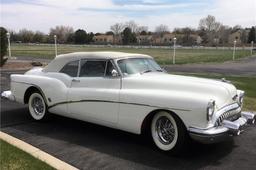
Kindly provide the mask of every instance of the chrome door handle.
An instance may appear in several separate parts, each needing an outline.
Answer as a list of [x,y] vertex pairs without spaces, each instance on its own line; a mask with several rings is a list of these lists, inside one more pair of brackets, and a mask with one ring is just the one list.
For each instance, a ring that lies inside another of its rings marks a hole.
[[80,80],[78,79],[72,79],[72,82],[80,82]]

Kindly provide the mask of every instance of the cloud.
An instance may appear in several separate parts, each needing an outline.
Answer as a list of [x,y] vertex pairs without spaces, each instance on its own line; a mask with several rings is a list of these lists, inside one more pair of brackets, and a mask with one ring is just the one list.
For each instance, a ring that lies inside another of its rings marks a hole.
[[215,16],[217,20],[223,23],[223,24],[233,26],[238,24],[247,27],[255,25],[255,20],[256,12],[254,0],[214,0],[216,1],[210,0],[206,1],[202,0],[190,0],[186,1],[168,0],[132,0],[130,1],[114,0],[39,0],[35,1],[31,0],[2,0],[1,9],[1,25],[13,30],[17,30],[24,28],[35,30],[39,30],[47,33],[51,27],[58,25],[67,25],[71,26],[75,29],[81,28],[87,31],[100,32],[104,32],[109,30],[110,26],[117,22],[125,22],[131,20],[133,20],[139,24],[149,26],[149,29],[154,30],[155,27],[160,24],[166,24],[172,29],[176,27],[183,27],[188,26],[193,27],[197,27],[200,19],[210,14]]
[[209,11],[212,15],[216,16],[217,20],[219,20],[226,25],[230,25],[233,26],[238,25],[247,26],[251,26],[256,25],[256,1],[254,0],[216,0],[215,4]]

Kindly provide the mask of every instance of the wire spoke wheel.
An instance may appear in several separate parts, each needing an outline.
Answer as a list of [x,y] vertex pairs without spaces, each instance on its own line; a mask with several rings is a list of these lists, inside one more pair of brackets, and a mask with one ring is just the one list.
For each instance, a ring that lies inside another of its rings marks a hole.
[[159,118],[156,123],[156,132],[158,135],[160,142],[162,142],[164,144],[169,144],[173,141],[175,134],[175,130],[172,123],[166,116],[163,116]]
[[37,93],[33,93],[30,97],[29,100],[28,105],[29,103],[29,111],[31,115],[35,120],[39,120],[43,119],[44,115],[45,117],[46,112],[47,108],[46,110],[46,105],[44,99],[41,94]]
[[151,124],[151,134],[154,142],[158,148],[165,151],[169,151],[176,147],[178,140],[179,133],[178,126],[175,119],[170,113],[163,111],[160,112],[156,113],[153,118]]

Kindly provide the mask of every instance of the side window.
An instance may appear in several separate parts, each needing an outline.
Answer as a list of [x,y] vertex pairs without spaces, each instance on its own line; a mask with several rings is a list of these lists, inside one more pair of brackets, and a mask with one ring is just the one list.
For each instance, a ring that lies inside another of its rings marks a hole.
[[108,61],[107,64],[106,72],[105,76],[110,77],[112,77],[112,73],[111,73],[114,68],[114,67],[111,61]]
[[60,71],[62,73],[64,73],[72,77],[77,77],[78,69],[79,61],[77,60],[78,61],[73,61],[66,64]]
[[86,60],[82,60],[81,63],[80,75],[78,76],[83,77],[103,77],[105,72],[106,62],[106,61],[97,60],[97,61],[90,60],[84,61]]

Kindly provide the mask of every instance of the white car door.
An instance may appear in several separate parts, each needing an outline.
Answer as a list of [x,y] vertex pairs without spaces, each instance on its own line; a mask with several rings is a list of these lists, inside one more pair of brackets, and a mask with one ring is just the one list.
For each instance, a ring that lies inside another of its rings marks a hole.
[[119,105],[119,95],[121,83],[121,76],[113,77],[111,73],[113,71],[114,67],[110,60],[103,60],[81,59],[80,62],[80,70],[78,74],[79,76],[73,79],[68,94],[68,110],[70,114],[76,114],[75,118],[76,117],[79,119],[96,123],[108,125],[112,125],[116,124],[118,119]]

